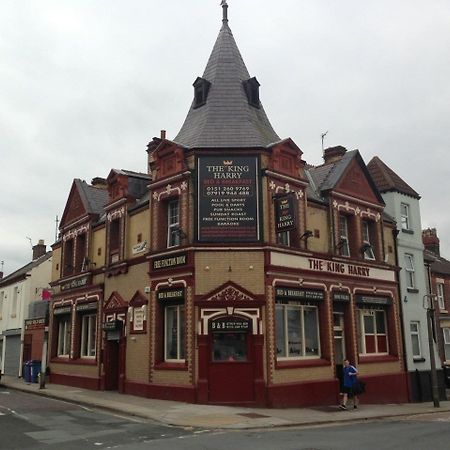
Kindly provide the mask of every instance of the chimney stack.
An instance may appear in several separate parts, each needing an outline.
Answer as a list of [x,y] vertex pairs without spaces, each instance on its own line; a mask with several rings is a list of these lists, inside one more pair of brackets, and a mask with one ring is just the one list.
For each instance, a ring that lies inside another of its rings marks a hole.
[[163,140],[166,139],[166,130],[161,130],[160,134],[160,138]]
[[40,239],[37,244],[32,247],[33,253],[33,261],[44,255],[46,252],[46,246],[43,239]]
[[340,160],[343,157],[347,150],[345,147],[341,146],[337,146],[333,147],[330,147],[324,150],[323,155],[324,163],[327,164],[333,163]]
[[435,254],[435,255],[440,256],[440,241],[437,235],[437,233],[436,228],[429,228],[427,229],[422,231],[422,240],[426,250],[430,251]]
[[107,189],[107,182],[105,178],[100,177],[96,177],[92,179],[91,184],[94,187],[100,189]]

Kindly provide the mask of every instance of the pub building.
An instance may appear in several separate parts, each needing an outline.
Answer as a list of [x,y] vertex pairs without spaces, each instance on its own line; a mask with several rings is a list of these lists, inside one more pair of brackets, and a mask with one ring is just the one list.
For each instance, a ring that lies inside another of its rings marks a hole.
[[[342,361],[345,356],[355,363],[367,384],[366,402],[407,402],[408,394],[402,346],[395,251],[395,222],[384,213],[384,204],[359,152],[339,146],[324,150],[324,163],[317,167],[306,165],[300,148],[289,138],[281,139],[273,129],[260,101],[260,83],[248,73],[228,24],[227,5],[224,0],[222,26],[203,75],[194,81],[194,97],[183,126],[172,141],[163,133],[148,144],[148,176],[115,171],[108,178],[104,198],[90,203],[102,207],[97,211],[81,210],[71,192],[63,220],[60,240],[53,248],[60,253],[60,261],[81,261],[74,251],[83,248],[92,264],[77,274],[57,273],[53,284],[61,289],[52,307],[53,325],[51,375],[55,382],[101,389],[111,389],[142,396],[199,403],[256,405],[276,407],[336,404],[339,398]],[[137,235],[146,236],[143,253],[133,254]],[[84,354],[86,329],[91,330],[89,361]],[[139,179],[147,190],[136,189],[136,196],[129,193]],[[83,225],[88,232],[82,246],[77,244]],[[76,182],[92,194],[98,187]],[[61,328],[62,318],[69,324]]]

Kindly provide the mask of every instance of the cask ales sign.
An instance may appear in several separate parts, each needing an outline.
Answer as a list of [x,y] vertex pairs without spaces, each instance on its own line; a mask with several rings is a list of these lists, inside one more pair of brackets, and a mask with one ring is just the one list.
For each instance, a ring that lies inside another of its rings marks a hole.
[[228,155],[224,156],[200,156],[197,161],[198,175],[198,201],[197,206],[198,240],[202,242],[251,242],[260,240],[259,211],[258,157],[254,156],[245,156]]

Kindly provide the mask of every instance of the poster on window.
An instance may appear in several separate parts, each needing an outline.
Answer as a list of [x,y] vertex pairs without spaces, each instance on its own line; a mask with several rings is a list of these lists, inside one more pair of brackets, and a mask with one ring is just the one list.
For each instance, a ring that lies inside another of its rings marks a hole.
[[296,213],[294,199],[292,194],[288,194],[279,197],[275,199],[275,214],[276,220],[275,225],[277,233],[294,230],[297,226]]
[[198,175],[198,240],[202,242],[251,242],[260,240],[259,212],[258,158],[254,156],[244,156],[229,155],[225,156],[202,156],[197,159]]

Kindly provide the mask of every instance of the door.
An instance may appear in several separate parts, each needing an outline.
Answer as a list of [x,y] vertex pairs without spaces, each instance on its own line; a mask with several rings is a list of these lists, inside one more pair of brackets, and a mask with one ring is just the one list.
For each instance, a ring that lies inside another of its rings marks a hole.
[[210,333],[209,390],[209,401],[215,403],[242,403],[253,402],[255,398],[254,377],[254,357],[253,340],[249,323],[240,319],[234,320],[227,319],[226,321],[216,321],[211,328]]
[[120,357],[120,337],[121,333],[117,330],[118,331],[110,331],[106,332],[105,351],[104,365],[105,375],[105,390],[118,390],[119,386]]
[[343,376],[343,361],[345,357],[345,346],[344,323],[344,312],[333,312],[333,325],[334,347],[335,362],[336,372],[336,376],[340,382],[340,387],[342,386]]

